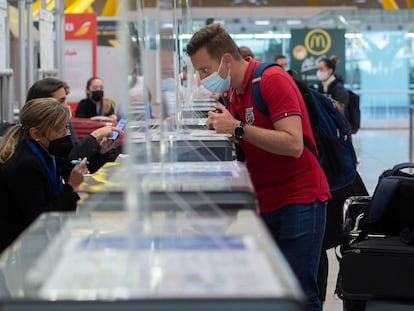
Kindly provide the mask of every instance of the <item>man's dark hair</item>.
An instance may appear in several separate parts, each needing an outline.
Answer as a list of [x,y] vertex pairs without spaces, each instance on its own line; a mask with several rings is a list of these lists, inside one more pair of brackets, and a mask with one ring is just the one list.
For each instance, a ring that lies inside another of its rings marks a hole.
[[249,47],[245,46],[240,46],[239,49],[239,51],[242,57],[244,58],[249,56],[254,58],[254,55],[252,51]]
[[27,93],[26,98],[26,103],[30,100],[38,98],[53,97],[53,93],[62,88],[64,88],[66,95],[70,93],[70,89],[67,83],[63,81],[53,77],[48,77],[41,80],[36,81],[30,88]]
[[275,61],[279,60],[280,59],[286,59],[288,58],[284,55],[280,54],[275,57]]
[[236,61],[241,59],[238,47],[230,35],[220,23],[214,23],[216,24],[211,24],[204,27],[195,33],[187,45],[186,49],[187,53],[190,57],[196,53],[200,49],[204,47],[207,51],[211,58],[217,60],[219,63],[224,53],[230,53]]

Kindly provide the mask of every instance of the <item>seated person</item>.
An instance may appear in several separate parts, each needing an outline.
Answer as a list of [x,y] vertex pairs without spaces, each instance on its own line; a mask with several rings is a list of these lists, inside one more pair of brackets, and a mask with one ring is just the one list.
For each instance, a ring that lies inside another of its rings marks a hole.
[[[0,251],[4,250],[13,240],[43,212],[50,211],[75,211],[79,197],[76,190],[83,181],[83,175],[89,172],[86,165],[86,157],[79,164],[74,166],[66,159],[61,159],[54,156],[50,149],[51,143],[69,134],[70,109],[53,98],[42,98],[32,100],[25,104],[20,113],[20,123],[9,128],[0,145],[0,195],[2,199],[2,207],[0,211]],[[64,173],[68,177],[64,182],[63,177]]]
[[114,101],[108,98],[104,98],[104,87],[103,82],[100,78],[96,77],[92,77],[87,81],[86,90],[86,98],[80,101],[75,112],[75,117],[82,118],[89,118],[92,120],[102,120],[117,121],[117,117],[115,113],[116,105]]
[[[88,168],[93,173],[108,161],[112,161],[117,156],[118,152],[114,149],[114,142],[107,137],[111,137],[113,131],[123,132],[111,126],[104,126],[93,131],[87,136],[80,141],[77,141],[75,131],[69,122],[70,134],[54,142],[51,147],[52,151],[58,156],[70,159],[69,160],[87,157],[89,162]],[[67,106],[66,98],[69,93],[69,86],[63,81],[53,77],[49,77],[35,82],[30,88],[26,97],[26,102],[36,98],[52,97],[56,99],[63,105]]]

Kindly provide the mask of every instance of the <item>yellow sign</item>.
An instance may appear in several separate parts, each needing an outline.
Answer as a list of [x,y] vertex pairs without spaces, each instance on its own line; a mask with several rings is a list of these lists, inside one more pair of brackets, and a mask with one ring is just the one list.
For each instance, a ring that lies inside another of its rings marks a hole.
[[317,56],[322,55],[326,53],[330,50],[332,42],[331,36],[330,36],[328,32],[322,29],[314,29],[307,33],[307,34],[305,38],[305,44],[306,48],[309,52],[310,53]]

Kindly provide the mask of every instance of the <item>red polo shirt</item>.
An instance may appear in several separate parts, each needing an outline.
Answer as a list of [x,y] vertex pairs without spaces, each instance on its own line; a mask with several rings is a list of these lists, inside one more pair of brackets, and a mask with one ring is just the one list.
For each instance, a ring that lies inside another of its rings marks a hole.
[[[305,147],[301,156],[297,158],[269,153],[241,139],[240,144],[246,156],[246,162],[258,199],[261,212],[269,212],[293,203],[310,203],[316,200],[325,201],[330,198],[329,186],[327,182],[326,177],[315,156]],[[263,73],[260,84],[261,94],[269,109],[270,117],[263,115],[254,105],[252,97],[252,78],[254,70],[260,63],[249,57],[249,63],[239,95],[232,88],[229,92],[229,109],[232,114],[238,116],[245,123],[268,129],[273,129],[273,122],[285,117],[296,115],[301,117],[304,138],[314,146],[315,150],[317,150],[305,104],[298,88],[293,80],[285,70],[278,66],[269,67]]]

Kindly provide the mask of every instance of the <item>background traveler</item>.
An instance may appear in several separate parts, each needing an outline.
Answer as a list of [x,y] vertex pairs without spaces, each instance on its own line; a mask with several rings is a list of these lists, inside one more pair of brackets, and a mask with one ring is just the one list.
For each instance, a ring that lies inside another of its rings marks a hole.
[[254,58],[254,55],[252,51],[249,47],[245,46],[240,46],[239,49],[240,55],[244,58],[248,57],[249,56],[253,58]]
[[318,91],[332,98],[336,105],[339,110],[344,113],[345,108],[348,104],[349,97],[347,90],[344,88],[342,80],[337,78],[335,74],[336,64],[337,58],[332,59],[330,58],[324,58],[319,61],[317,73],[317,77],[319,81],[318,87]]
[[284,55],[277,55],[275,58],[275,63],[281,66],[286,70],[287,70],[288,66],[288,60],[286,56]]

